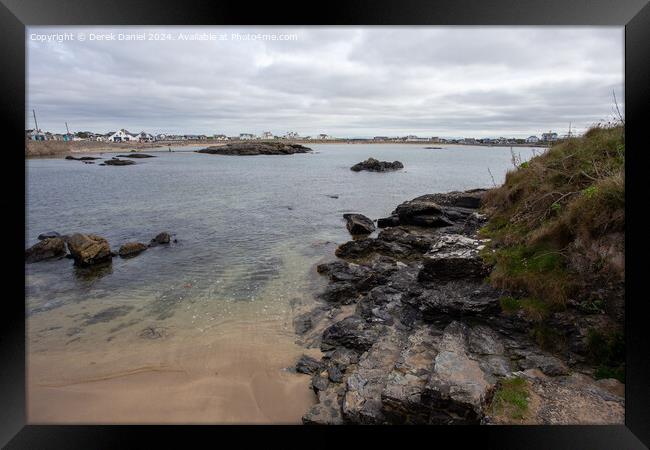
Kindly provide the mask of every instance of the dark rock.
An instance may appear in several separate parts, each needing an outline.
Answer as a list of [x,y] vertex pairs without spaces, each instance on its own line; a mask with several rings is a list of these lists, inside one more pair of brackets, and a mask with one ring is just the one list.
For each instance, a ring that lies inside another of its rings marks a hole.
[[132,165],[136,163],[134,161],[126,160],[122,160],[114,158],[113,159],[107,160],[103,163],[104,165],[119,166],[120,166]]
[[362,162],[356,164],[351,167],[351,170],[357,172],[364,170],[366,171],[383,172],[397,170],[404,168],[403,164],[401,162],[397,161],[390,162],[386,161],[380,161],[374,158],[369,158]]
[[340,369],[337,365],[333,365],[328,368],[328,378],[331,382],[336,383],[340,383],[343,379],[343,374]]
[[369,234],[375,231],[375,226],[371,219],[361,214],[344,214],[343,216],[346,221],[346,226],[349,232],[353,235]]
[[323,351],[340,346],[360,351],[364,351],[371,347],[377,339],[379,331],[375,328],[369,327],[365,321],[357,316],[350,316],[328,327],[323,333],[321,345]]
[[133,152],[133,153],[121,155],[117,155],[117,157],[128,158],[152,158],[156,156],[142,153],[137,153]]
[[299,144],[289,144],[281,142],[254,142],[250,143],[236,143],[226,144],[222,146],[214,146],[196,151],[200,153],[227,155],[286,155],[298,153],[307,153],[313,150]]
[[153,238],[150,242],[149,247],[158,246],[156,245],[165,244],[169,244],[171,239],[171,235],[167,232],[161,232]]
[[320,361],[316,360],[316,359],[306,355],[302,355],[297,362],[295,368],[297,372],[305,374],[314,374],[320,371],[322,366]]
[[93,234],[85,234],[75,233],[68,237],[66,242],[69,252],[73,257],[76,265],[84,266],[96,264],[108,261],[112,258],[111,251],[108,241],[104,238]]
[[379,218],[377,221],[377,227],[380,228],[384,228],[397,226],[401,223],[398,216],[389,216],[391,217],[383,218]]
[[67,160],[87,161],[97,160],[102,158],[96,157],[89,157],[87,156],[78,158],[70,155],[69,155],[64,158]]
[[476,283],[468,283],[464,281],[455,281],[444,284],[437,284],[425,290],[417,297],[404,299],[419,309],[427,320],[436,320],[442,317],[457,318],[467,316],[487,318],[499,312],[500,308],[499,304],[500,292],[486,284]]
[[481,257],[480,252],[484,247],[483,241],[455,234],[441,235],[439,239],[425,255],[424,265],[419,275],[419,281],[427,281],[482,278],[488,275],[490,270]]
[[54,231],[50,231],[50,232],[43,233],[38,236],[38,240],[42,240],[52,238],[62,237],[59,233]]
[[119,249],[118,253],[120,257],[125,258],[132,257],[137,255],[148,248],[146,245],[138,242],[129,242],[122,245]]
[[25,250],[25,263],[31,263],[53,258],[59,258],[65,256],[66,252],[65,241],[59,237],[54,237],[50,238],[46,238],[29,248]]

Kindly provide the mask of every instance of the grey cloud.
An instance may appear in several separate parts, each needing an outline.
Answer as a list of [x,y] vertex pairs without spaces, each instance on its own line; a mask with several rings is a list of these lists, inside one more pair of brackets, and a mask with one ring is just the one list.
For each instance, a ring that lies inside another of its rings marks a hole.
[[[271,130],[279,134],[292,129],[303,134],[324,133],[351,136],[370,136],[379,134],[462,135],[527,135],[550,129],[565,130],[569,122],[581,130],[612,114],[612,89],[621,103],[623,96],[623,28],[552,28],[365,27],[163,28],[101,28],[101,32],[132,32],[137,31],[243,33],[296,33],[298,41],[155,42],[73,42],[51,43],[28,42],[28,110],[37,109],[40,125],[53,131],[63,131],[65,120],[77,130],[106,131],[123,127],[154,132],[219,133],[233,134]],[[100,28],[31,28],[28,32],[96,31]]]

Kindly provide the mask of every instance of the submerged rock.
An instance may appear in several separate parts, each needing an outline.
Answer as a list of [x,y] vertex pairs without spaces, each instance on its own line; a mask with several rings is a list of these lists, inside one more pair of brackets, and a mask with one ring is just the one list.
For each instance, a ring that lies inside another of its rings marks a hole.
[[103,237],[92,234],[86,234],[76,233],[69,236],[66,243],[71,256],[75,259],[75,264],[83,266],[92,265],[111,260],[112,256],[110,247],[108,241]]
[[79,157],[79,158],[69,155],[64,158],[67,160],[87,161],[91,161],[100,159],[102,158],[96,157],[87,157],[89,156]]
[[66,255],[66,249],[64,240],[59,237],[53,237],[49,238],[45,238],[31,247],[25,250],[25,263],[31,263],[53,258],[60,258]]
[[357,172],[365,170],[365,171],[382,172],[398,170],[404,168],[403,164],[399,161],[387,162],[389,161],[380,161],[374,158],[368,158],[367,160],[363,161],[352,166],[350,170]]
[[313,150],[299,144],[291,144],[280,142],[253,142],[249,143],[233,143],[220,146],[214,146],[199,150],[196,153],[201,153],[225,155],[286,155],[298,153],[307,153]]
[[63,237],[58,232],[54,231],[50,231],[50,232],[43,233],[39,235],[37,237],[39,241],[40,241],[51,238]]
[[128,158],[152,158],[157,156],[142,153],[138,153],[134,152],[133,153],[120,155],[117,155],[117,157]]
[[109,160],[105,160],[103,164],[106,165],[119,166],[132,165],[136,163],[134,161],[126,160],[122,160],[115,158]]
[[119,249],[118,253],[120,257],[125,258],[136,256],[138,254],[147,249],[147,245],[137,242],[129,242],[122,245]]
[[346,226],[351,235],[356,235],[369,234],[375,231],[375,226],[372,220],[365,216],[361,214],[344,214],[343,216],[346,221]]

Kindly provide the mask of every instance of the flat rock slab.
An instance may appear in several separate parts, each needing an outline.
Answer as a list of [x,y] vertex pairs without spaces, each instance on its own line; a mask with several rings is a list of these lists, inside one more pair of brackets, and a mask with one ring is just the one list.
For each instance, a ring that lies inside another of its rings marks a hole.
[[312,149],[298,144],[291,144],[279,142],[255,142],[251,143],[234,143],[221,146],[214,146],[203,149],[197,151],[197,153],[215,154],[222,155],[239,155],[243,156],[264,155],[286,155],[298,153],[305,153],[312,152]]

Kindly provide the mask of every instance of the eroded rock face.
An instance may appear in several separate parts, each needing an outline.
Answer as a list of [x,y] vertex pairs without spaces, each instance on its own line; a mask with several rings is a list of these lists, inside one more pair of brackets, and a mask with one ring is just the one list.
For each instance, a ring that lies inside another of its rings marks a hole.
[[420,281],[442,281],[456,279],[483,278],[490,273],[490,267],[486,265],[480,255],[480,251],[485,247],[484,241],[457,234],[441,235],[438,240],[425,255],[423,268],[419,275]]
[[389,161],[380,161],[374,158],[369,158],[362,162],[355,164],[349,169],[356,172],[363,171],[384,172],[398,170],[404,168],[403,164],[399,161],[387,162]]
[[[539,395],[549,391],[548,408],[540,410],[532,423],[593,423],[575,411],[559,411],[567,383],[570,363],[539,348],[530,335],[531,322],[518,314],[502,314],[499,299],[506,294],[483,282],[490,269],[483,264],[480,252],[484,242],[477,239],[475,232],[484,220],[476,210],[484,191],[477,190],[419,197],[398,207],[389,221],[396,224],[383,229],[376,238],[360,238],[340,245],[335,251],[340,260],[319,265],[317,271],[330,279],[320,298],[325,301],[311,314],[301,314],[295,326],[309,331],[318,320],[318,334],[324,329],[319,342],[323,360],[302,364],[312,376],[312,385],[320,401],[302,418],[305,423],[336,424],[468,424],[491,423],[488,415],[492,394],[499,380],[525,369],[537,371],[550,381],[537,382]],[[594,404],[601,423],[619,418],[620,405],[617,387],[603,383],[582,389],[579,400],[586,405]],[[570,341],[567,349],[584,351],[583,338],[596,319],[580,320],[573,314],[558,312],[549,317]],[[448,225],[430,226],[437,217],[444,217]],[[608,399],[613,399],[613,414],[606,411]],[[346,316],[338,315],[344,308]]]
[[76,264],[82,266],[86,266],[108,261],[112,258],[111,251],[108,241],[103,237],[92,234],[84,234],[76,233],[68,237],[67,242],[67,246],[70,253],[74,259]]
[[254,142],[250,143],[233,143],[220,146],[214,146],[196,151],[200,153],[227,155],[286,155],[298,153],[307,153],[313,150],[299,144],[291,144],[280,142]]
[[31,263],[54,258],[59,258],[65,256],[66,252],[65,241],[59,237],[48,237],[50,238],[45,238],[31,247],[25,250],[25,263]]
[[372,220],[365,216],[361,214],[344,214],[343,216],[346,222],[346,226],[351,235],[360,235],[369,234],[375,231],[375,226]]
[[148,248],[145,244],[137,242],[129,242],[124,244],[120,247],[118,252],[119,256],[123,258],[127,258],[135,256]]

